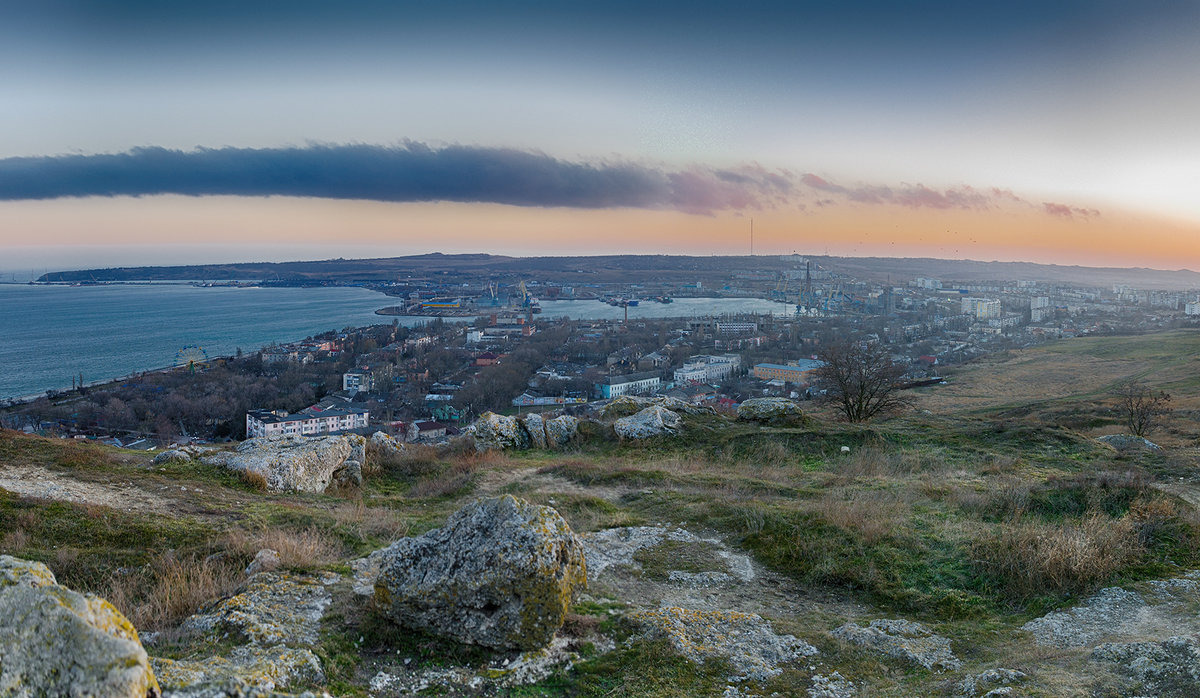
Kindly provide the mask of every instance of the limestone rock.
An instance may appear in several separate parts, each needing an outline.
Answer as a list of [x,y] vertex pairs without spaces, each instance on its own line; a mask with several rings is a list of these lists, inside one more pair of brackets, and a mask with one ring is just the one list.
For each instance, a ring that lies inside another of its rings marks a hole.
[[604,419],[611,419],[629,416],[633,415],[649,407],[657,406],[674,412],[693,415],[706,414],[715,414],[715,410],[710,407],[693,405],[677,398],[666,396],[657,396],[647,397],[632,395],[622,395],[613,399],[599,410],[599,416]]
[[957,684],[958,694],[965,697],[973,698],[983,692],[984,696],[1001,695],[995,691],[1025,680],[1028,676],[1023,672],[1006,668],[988,669],[978,674],[970,676],[962,680]]
[[404,444],[396,441],[395,438],[381,431],[376,431],[370,438],[369,443],[371,447],[382,453],[390,455],[399,455],[404,453],[405,449]]
[[159,687],[136,631],[124,616],[108,602],[95,596],[82,594],[58,585],[49,569],[40,564],[0,554],[0,696],[32,696],[55,695],[145,698],[159,695]]
[[816,674],[811,677],[812,683],[807,693],[809,698],[852,698],[856,693],[854,684],[839,673],[835,671],[828,675]]
[[552,448],[560,448],[566,446],[577,433],[579,421],[576,417],[569,415],[561,415],[545,421],[544,425],[547,447]]
[[670,607],[635,612],[629,616],[630,620],[643,628],[650,637],[664,637],[685,657],[699,664],[710,658],[719,657],[727,659],[736,671],[729,679],[734,681],[747,680],[762,681],[782,673],[779,664],[801,657],[817,654],[817,649],[791,635],[776,635],[766,621],[756,614],[722,611],[701,611]]
[[801,422],[805,419],[802,409],[795,402],[789,399],[776,397],[749,398],[738,405],[737,418],[743,421],[751,421],[772,424],[783,424]]
[[1124,619],[1138,616],[1149,604],[1139,593],[1115,587],[1110,587],[1101,590],[1079,606],[1066,611],[1056,611],[1026,623],[1022,628],[1032,633],[1037,644],[1062,648],[1080,647],[1092,645],[1107,637],[1118,634]]
[[1161,447],[1145,438],[1130,434],[1116,434],[1098,437],[1098,441],[1110,445],[1118,451],[1124,452],[1129,451],[1162,451]]
[[520,418],[519,422],[527,437],[531,448],[540,449],[546,449],[547,443],[545,428],[545,421],[541,415],[537,413],[529,413]]
[[157,465],[169,463],[176,463],[189,462],[193,459],[190,454],[182,450],[176,449],[170,449],[162,452],[155,456],[152,462]]
[[848,623],[834,630],[832,634],[839,639],[877,651],[888,656],[908,661],[933,670],[956,670],[962,663],[952,654],[949,639],[934,634],[922,624],[901,619],[894,620],[878,619],[872,621],[865,628],[853,623]]
[[657,405],[652,405],[631,416],[619,418],[615,423],[614,427],[616,434],[623,439],[642,439],[660,435],[676,433],[682,427],[682,419],[679,414]]
[[1092,661],[1114,664],[1115,671],[1137,681],[1139,695],[1170,696],[1191,696],[1200,695],[1200,643],[1195,638],[1175,636],[1159,642],[1105,643],[1095,648],[1091,654]]
[[246,568],[245,573],[248,576],[252,576],[260,572],[271,571],[279,567],[280,561],[278,552],[272,549],[261,549],[256,554],[250,565]]
[[322,581],[312,577],[264,572],[253,576],[242,591],[215,604],[210,608],[188,618],[182,625],[183,630],[207,634],[215,634],[233,631],[244,635],[253,642],[261,644],[293,644],[312,645],[317,642],[321,616],[331,602],[331,596]]
[[220,655],[198,660],[176,660],[156,658],[151,661],[167,697],[178,698],[208,696],[266,696],[276,689],[295,683],[322,683],[325,679],[318,657],[309,649],[251,644],[237,647],[226,657]]
[[442,528],[396,542],[383,551],[375,592],[375,604],[400,625],[423,629],[467,643],[500,648],[532,649],[546,646],[560,627],[573,600],[586,583],[586,568],[582,545],[559,514],[549,507],[531,505],[510,495],[475,502],[453,514]]
[[[265,480],[267,488],[274,491],[292,491],[325,492],[338,472],[346,469],[353,470],[356,463],[360,470],[365,442],[362,436],[352,435],[315,437],[287,436],[250,439],[241,443],[234,452],[226,451],[210,454],[202,458],[204,463],[257,474]],[[352,455],[358,455],[360,460],[354,461]]]
[[519,449],[527,448],[529,444],[528,436],[516,418],[496,414],[490,411],[482,414],[473,425],[476,448],[480,451],[492,450]]

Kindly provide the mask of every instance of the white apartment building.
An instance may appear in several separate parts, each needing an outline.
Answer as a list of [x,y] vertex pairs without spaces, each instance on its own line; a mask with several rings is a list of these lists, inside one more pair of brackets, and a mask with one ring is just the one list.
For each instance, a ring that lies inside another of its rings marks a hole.
[[698,355],[690,357],[680,369],[676,369],[673,376],[676,383],[713,383],[728,379],[741,365],[741,356],[734,354],[718,355]]
[[341,432],[368,426],[369,409],[361,408],[335,408],[320,410],[314,406],[290,416],[284,411],[252,410],[246,414],[246,437],[251,438],[291,435],[308,436]]

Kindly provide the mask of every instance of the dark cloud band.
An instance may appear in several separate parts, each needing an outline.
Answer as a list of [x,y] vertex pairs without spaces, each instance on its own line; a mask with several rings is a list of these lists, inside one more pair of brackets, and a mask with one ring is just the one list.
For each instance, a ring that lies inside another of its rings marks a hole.
[[[68,197],[178,195],[284,196],[404,202],[442,201],[592,209],[621,208],[662,209],[707,215],[719,211],[831,205],[897,205],[914,208],[983,210],[1024,201],[1006,190],[962,187],[939,190],[919,185],[841,185],[813,174],[798,174],[751,165],[717,170],[699,166],[676,170],[619,162],[569,162],[536,152],[457,145],[435,148],[416,141],[395,145],[325,145],[263,149],[222,148],[187,151],[148,147],[117,154],[48,156],[0,159],[0,200],[30,200]],[[1045,204],[1043,211],[1062,218],[1086,213],[1060,204]]]

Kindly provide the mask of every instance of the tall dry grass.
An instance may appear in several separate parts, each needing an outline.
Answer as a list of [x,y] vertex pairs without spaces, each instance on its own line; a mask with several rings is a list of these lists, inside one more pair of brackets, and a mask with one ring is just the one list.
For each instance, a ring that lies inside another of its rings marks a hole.
[[1116,571],[1136,560],[1142,551],[1133,522],[1127,519],[1115,520],[1098,513],[1091,513],[1078,520],[1054,524],[1026,519],[1001,524],[998,530],[977,540],[973,547],[973,555],[977,568],[1000,582],[1003,594],[1018,599],[1026,599],[1045,594],[1081,593],[1111,577]]
[[171,551],[154,555],[145,567],[134,572],[114,574],[97,593],[120,609],[139,631],[157,631],[173,627],[206,604],[234,593],[245,580],[243,572],[245,561],[227,556],[177,556]]

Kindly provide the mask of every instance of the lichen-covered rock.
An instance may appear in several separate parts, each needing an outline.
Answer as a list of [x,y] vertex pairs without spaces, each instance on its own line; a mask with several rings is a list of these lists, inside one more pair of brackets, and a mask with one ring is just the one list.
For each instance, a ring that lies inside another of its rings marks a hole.
[[576,417],[569,415],[561,415],[545,421],[544,426],[547,444],[548,448],[560,448],[566,446],[575,436],[578,429],[579,421]]
[[1162,451],[1161,447],[1145,438],[1130,434],[1114,434],[1100,437],[1096,440],[1109,445],[1119,451]]
[[245,571],[246,576],[252,576],[262,572],[272,571],[280,566],[280,560],[278,552],[272,549],[261,549],[256,554],[254,558]]
[[323,581],[312,577],[264,572],[253,576],[242,591],[218,602],[208,609],[189,617],[181,626],[184,630],[206,634],[218,634],[232,631],[243,634],[253,642],[263,644],[313,645],[317,642],[321,617],[331,602],[331,596]]
[[1138,695],[1152,695],[1162,697],[1187,697],[1200,695],[1200,643],[1195,638],[1175,636],[1159,642],[1106,643],[1098,646],[1091,653],[1091,660],[1113,665],[1115,671],[1137,681]]
[[856,695],[855,685],[839,673],[835,671],[828,675],[815,674],[811,678],[811,685],[807,692],[808,698],[851,698]]
[[631,613],[629,620],[643,628],[647,636],[667,639],[680,654],[692,661],[702,663],[707,659],[718,657],[728,659],[735,672],[729,679],[734,681],[747,680],[762,681],[781,673],[780,664],[801,657],[817,654],[817,649],[791,635],[777,635],[766,621],[756,614],[722,611],[702,611],[669,607]]
[[1137,617],[1149,604],[1139,593],[1115,587],[1103,588],[1079,606],[1065,611],[1056,611],[1026,623],[1021,629],[1031,632],[1038,645],[1066,648],[1088,646],[1114,635],[1118,635],[1123,623],[1128,619]]
[[322,683],[325,679],[318,657],[307,648],[290,648],[282,645],[266,646],[252,644],[237,647],[226,657],[218,655],[199,660],[176,660],[157,658],[152,660],[154,669],[165,692],[165,697],[231,696],[259,696],[293,684]]
[[774,424],[782,424],[803,422],[805,418],[802,410],[795,402],[789,399],[778,397],[749,398],[738,405],[737,416],[738,420]]
[[679,414],[657,405],[653,405],[642,410],[631,416],[619,418],[614,425],[614,429],[617,435],[624,439],[642,439],[654,436],[674,434],[682,427],[682,419]]
[[370,436],[369,445],[379,453],[390,455],[399,455],[404,453],[405,449],[404,444],[396,441],[395,438],[381,431],[377,431]]
[[560,627],[576,594],[586,586],[586,567],[582,545],[559,514],[551,508],[529,504],[510,495],[475,502],[453,514],[442,528],[395,542],[382,553],[374,597],[377,606],[401,626],[423,629],[467,643],[500,648],[533,649],[546,646]]
[[170,449],[162,452],[155,456],[152,462],[157,465],[169,463],[180,463],[189,462],[193,459],[190,454],[182,450],[174,449]]
[[545,428],[545,421],[541,415],[537,413],[530,413],[521,417],[519,421],[522,428],[526,434],[531,448],[540,449],[546,449],[547,443]]
[[79,593],[58,585],[52,573],[42,564],[0,555],[0,696],[93,696],[143,698],[159,696],[159,687],[136,631],[126,618],[105,599]]
[[499,415],[489,411],[482,414],[472,426],[477,451],[515,449],[527,448],[529,444],[528,435],[515,417]]
[[996,693],[997,690],[1025,680],[1028,676],[1023,672],[1005,668],[987,669],[979,674],[969,676],[957,683],[958,695],[965,697],[974,698],[982,693],[986,696],[1001,695]]
[[647,397],[632,395],[623,395],[612,399],[609,403],[600,408],[599,415],[602,419],[613,419],[633,415],[649,407],[656,406],[678,413],[695,415],[704,414],[715,414],[715,410],[707,406],[698,406],[670,396],[657,396]]
[[292,491],[325,492],[338,472],[347,468],[347,461],[354,461],[350,456],[362,453],[363,437],[352,435],[315,437],[289,436],[249,439],[238,446],[234,452],[226,451],[209,454],[201,458],[204,463],[260,475],[271,491]]
[[958,669],[962,663],[952,654],[949,639],[934,634],[922,624],[902,619],[892,620],[878,619],[870,622],[866,628],[853,623],[848,623],[834,630],[832,634],[842,640],[877,651],[888,656],[908,661],[929,669],[941,671]]

